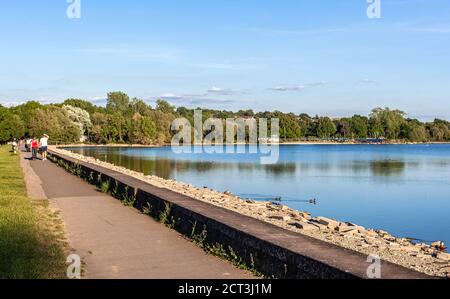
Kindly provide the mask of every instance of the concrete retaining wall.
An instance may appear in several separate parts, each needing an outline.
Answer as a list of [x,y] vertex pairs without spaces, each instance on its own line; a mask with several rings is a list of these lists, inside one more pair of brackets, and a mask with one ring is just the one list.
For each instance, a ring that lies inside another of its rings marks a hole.
[[[186,236],[201,239],[202,245],[225,249],[227,256],[231,256],[268,277],[295,279],[301,278],[312,279],[346,279],[367,278],[367,271],[368,267],[367,256],[318,240],[280,228],[271,224],[182,195],[166,189],[158,188],[130,176],[92,164],[77,161],[72,158],[50,151],[49,159],[89,182],[98,186],[108,186],[109,192],[116,198],[130,202],[139,210],[157,219],[163,218],[167,224]],[[382,278],[389,279],[403,279],[430,278],[426,275],[386,262],[382,262]]]

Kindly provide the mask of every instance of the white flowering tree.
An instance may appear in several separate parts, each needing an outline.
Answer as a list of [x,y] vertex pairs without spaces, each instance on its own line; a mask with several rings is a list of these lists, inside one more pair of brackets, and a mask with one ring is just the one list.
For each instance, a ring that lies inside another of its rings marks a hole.
[[81,108],[75,107],[68,105],[64,105],[63,108],[72,122],[79,128],[80,132],[81,140],[79,141],[83,142],[87,140],[88,139],[86,135],[91,129],[92,128],[92,124],[89,113]]

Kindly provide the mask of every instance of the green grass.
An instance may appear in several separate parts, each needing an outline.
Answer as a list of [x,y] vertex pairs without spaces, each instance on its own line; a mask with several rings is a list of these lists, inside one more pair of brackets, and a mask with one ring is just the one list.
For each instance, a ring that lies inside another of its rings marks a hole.
[[103,193],[107,194],[109,192],[110,186],[109,182],[102,182],[100,186],[100,191]]
[[63,226],[57,214],[52,212],[47,201],[33,202],[28,198],[18,155],[10,153],[10,147],[3,145],[0,149],[0,279],[37,279],[64,278],[65,274],[64,231]]

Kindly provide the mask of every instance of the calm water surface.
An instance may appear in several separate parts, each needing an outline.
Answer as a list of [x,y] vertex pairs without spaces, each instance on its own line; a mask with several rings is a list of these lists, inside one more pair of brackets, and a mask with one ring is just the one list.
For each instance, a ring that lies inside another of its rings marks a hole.
[[[268,200],[281,197],[284,204],[296,209],[310,212],[314,215],[326,216],[356,223],[364,226],[386,230],[398,236],[415,238],[427,241],[443,240],[450,245],[450,145],[307,145],[289,146],[280,147],[280,159],[277,165],[261,165],[258,155],[241,154],[174,154],[170,148],[76,148],[71,151],[94,157],[141,172],[188,183],[201,187],[205,186],[221,191],[231,191],[246,198]],[[304,202],[313,198],[317,199],[316,205]]]

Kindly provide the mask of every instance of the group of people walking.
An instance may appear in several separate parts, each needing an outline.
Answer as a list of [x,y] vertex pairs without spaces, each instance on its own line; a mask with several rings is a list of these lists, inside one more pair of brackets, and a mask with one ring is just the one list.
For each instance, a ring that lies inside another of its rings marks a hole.
[[36,137],[32,138],[27,138],[25,141],[25,148],[27,152],[31,152],[32,153],[31,160],[37,159],[37,156],[40,151],[40,153],[43,161],[47,161],[48,145],[49,136],[45,133],[40,139],[39,141]]

